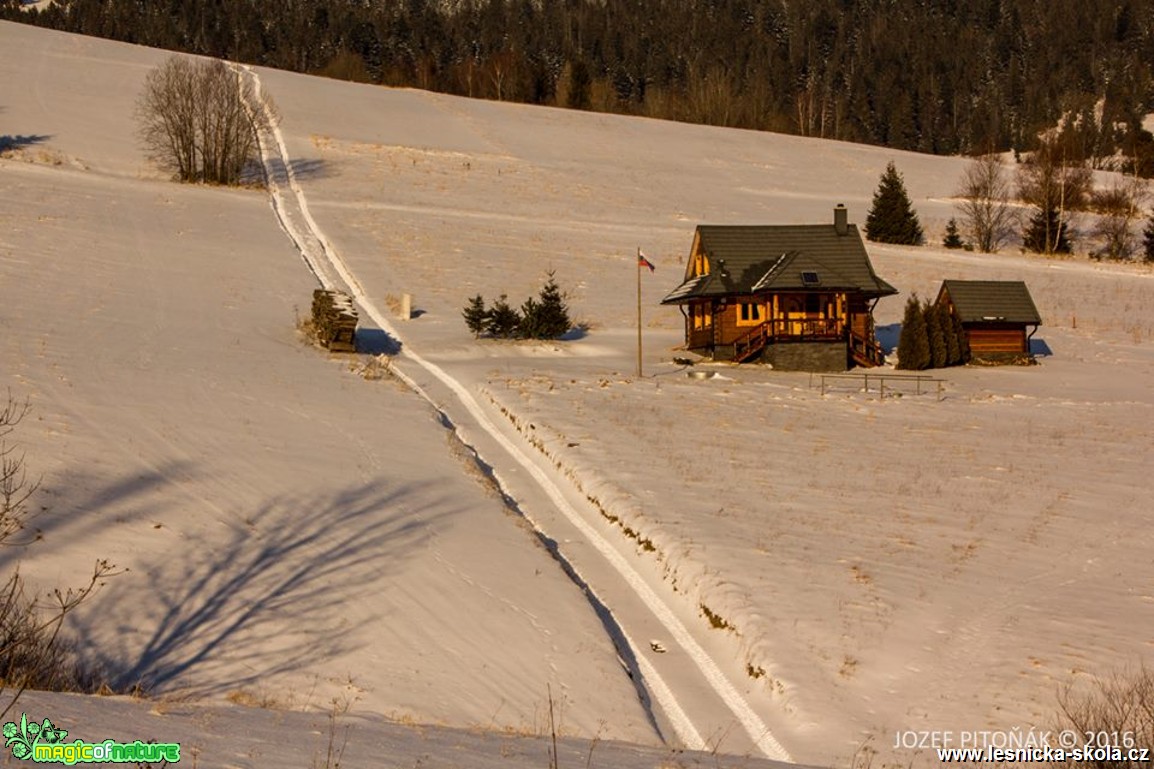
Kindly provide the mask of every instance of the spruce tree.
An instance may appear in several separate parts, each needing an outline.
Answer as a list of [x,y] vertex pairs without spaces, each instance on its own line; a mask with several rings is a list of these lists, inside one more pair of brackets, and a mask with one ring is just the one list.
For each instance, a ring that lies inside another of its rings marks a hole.
[[522,320],[518,311],[510,306],[507,301],[507,295],[502,294],[489,311],[488,321],[486,330],[493,336],[499,338],[509,338],[518,333]]
[[1046,254],[1061,253],[1067,254],[1071,252],[1071,245],[1068,238],[1067,223],[1060,218],[1058,209],[1048,206],[1038,209],[1029,222],[1023,236],[1023,244],[1025,248],[1033,252]]
[[569,87],[566,106],[573,109],[586,110],[592,109],[591,95],[592,77],[587,64],[583,58],[578,58],[572,63],[569,75]]
[[968,338],[959,316],[952,313],[949,316],[952,328],[952,335],[957,340],[958,354],[957,365],[964,365],[969,362],[970,356],[970,351],[968,343]]
[[939,305],[926,302],[923,306],[923,311],[930,349],[930,368],[943,368],[948,365],[949,353],[945,329],[943,323],[943,309]]
[[953,315],[945,305],[936,305],[939,323],[943,332],[947,350],[945,366],[954,366],[959,365],[963,362],[962,351],[962,341],[959,337],[959,328],[956,323]]
[[482,296],[479,294],[469,300],[469,302],[463,310],[462,314],[469,330],[477,337],[487,331],[489,319],[489,311],[485,306]]
[[901,175],[891,160],[880,179],[866,222],[866,235],[869,240],[879,242],[906,245],[920,245],[923,240],[923,232],[916,214],[913,210]]
[[943,246],[948,249],[960,249],[965,246],[959,234],[956,219],[952,218],[947,223],[945,236],[943,240]]
[[898,347],[898,368],[906,370],[922,370],[930,366],[931,358],[928,334],[922,305],[915,293],[907,300]]
[[1154,262],[1154,214],[1148,221],[1144,230],[1143,245],[1143,260],[1149,263]]
[[522,305],[519,335],[524,338],[543,339],[554,339],[566,333],[571,327],[570,317],[560,289],[555,280],[553,272],[549,272],[547,282],[542,288],[537,299],[530,298]]

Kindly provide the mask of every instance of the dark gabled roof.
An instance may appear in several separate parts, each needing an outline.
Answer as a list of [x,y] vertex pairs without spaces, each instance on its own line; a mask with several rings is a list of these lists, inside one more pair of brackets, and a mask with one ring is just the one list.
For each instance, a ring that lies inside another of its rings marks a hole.
[[1021,281],[984,281],[944,280],[939,295],[947,293],[959,318],[963,323],[989,321],[1041,325],[1042,321],[1025,283]]
[[666,304],[682,303],[691,299],[787,290],[838,290],[861,291],[869,298],[896,294],[897,290],[875,274],[856,225],[848,225],[845,235],[838,235],[835,224],[823,225],[785,225],[743,226],[699,225],[696,230],[698,247],[709,259],[710,274],[688,278],[661,301]]

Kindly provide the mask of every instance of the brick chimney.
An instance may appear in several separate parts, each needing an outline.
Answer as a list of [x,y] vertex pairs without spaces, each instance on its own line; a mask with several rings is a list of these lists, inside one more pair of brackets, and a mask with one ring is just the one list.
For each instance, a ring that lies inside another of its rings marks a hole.
[[845,236],[848,234],[848,212],[844,204],[838,204],[834,210],[834,222],[836,235]]

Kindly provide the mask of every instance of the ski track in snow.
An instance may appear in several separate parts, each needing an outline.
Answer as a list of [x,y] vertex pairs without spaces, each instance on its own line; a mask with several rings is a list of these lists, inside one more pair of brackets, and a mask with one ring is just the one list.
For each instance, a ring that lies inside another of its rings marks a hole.
[[[421,367],[451,390],[479,427],[495,440],[533,479],[564,516],[606,560],[652,612],[743,727],[754,744],[768,758],[789,762],[792,758],[680,620],[619,551],[600,535],[566,499],[555,481],[495,426],[469,390],[444,370],[413,351],[409,345],[402,345],[401,356]],[[395,327],[367,296],[362,285],[344,262],[311,215],[304,192],[295,178],[282,134],[271,115],[265,114],[268,130],[260,135],[260,157],[267,177],[272,207],[281,225],[324,289],[344,288],[381,329],[397,340],[402,340]],[[625,640],[634,651],[640,672],[685,747],[695,750],[708,750],[706,742],[678,702],[675,694],[640,651],[641,647],[621,628]],[[237,67],[238,75],[250,78],[256,103],[251,109],[264,109],[260,78],[251,67]],[[415,392],[440,411],[440,405],[412,379],[394,367],[393,372]],[[526,517],[538,532],[542,528],[526,512]],[[303,228],[293,221],[298,215],[303,221]],[[282,192],[287,185],[291,198]]]

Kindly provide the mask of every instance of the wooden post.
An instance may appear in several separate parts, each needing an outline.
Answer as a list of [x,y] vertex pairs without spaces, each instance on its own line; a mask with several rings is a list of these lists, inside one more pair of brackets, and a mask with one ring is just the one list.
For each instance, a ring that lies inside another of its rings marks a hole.
[[642,307],[641,296],[641,250],[638,246],[635,262],[635,267],[637,275],[637,375],[640,379],[643,375],[642,340],[642,316],[641,311]]
[[403,293],[401,299],[400,319],[407,320],[411,319],[412,303],[412,296],[408,293]]

